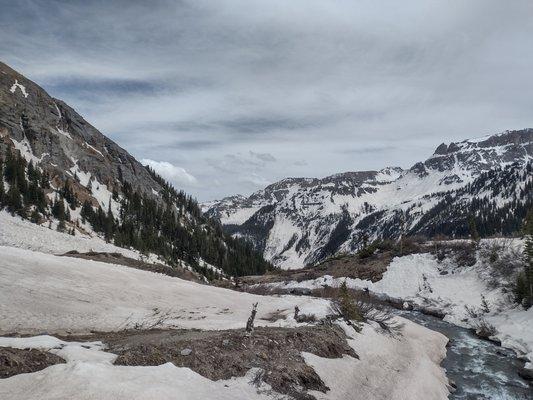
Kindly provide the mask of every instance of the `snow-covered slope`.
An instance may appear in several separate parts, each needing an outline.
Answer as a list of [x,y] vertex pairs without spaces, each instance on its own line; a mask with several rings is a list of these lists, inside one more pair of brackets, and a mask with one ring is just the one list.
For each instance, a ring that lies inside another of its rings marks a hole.
[[[207,214],[220,220],[232,234],[248,238],[275,264],[284,268],[296,268],[315,263],[337,252],[356,250],[364,240],[382,237],[396,237],[402,233],[462,235],[467,231],[467,220],[471,214],[484,224],[488,212],[505,214],[498,221],[505,220],[506,215],[518,220],[526,205],[531,203],[533,144],[533,128],[519,131],[510,131],[487,137],[439,146],[431,157],[407,170],[389,168],[379,171],[353,172],[334,175],[323,179],[287,178],[247,197],[237,196],[204,205]],[[516,227],[516,221],[502,226],[485,226],[487,234],[498,232],[512,232]]]
[[[281,310],[288,316],[286,324],[290,326],[295,321],[290,317],[296,305],[305,313],[312,313],[320,317],[327,313],[329,303],[325,300],[296,297],[262,297],[195,283],[154,273],[94,261],[58,256],[9,247],[0,246],[1,263],[0,270],[0,312],[1,318],[0,331],[5,332],[25,332],[29,333],[65,331],[118,330],[149,322],[160,317],[156,310],[167,315],[162,327],[213,329],[240,328],[246,323],[252,304],[259,301],[258,319],[274,311]],[[258,323],[268,325],[265,320]]]
[[[197,284],[166,276],[121,266],[45,254],[28,250],[0,246],[0,333],[81,332],[124,329],[160,321],[159,327],[218,329],[243,328],[253,303],[259,302],[256,324],[291,327],[298,324],[291,316],[296,305],[305,313],[323,317],[328,311],[328,301],[306,297],[284,296],[260,296]],[[186,368],[177,367],[169,363],[151,367],[116,366],[112,364],[116,356],[106,352],[100,342],[74,342],[59,340],[51,335],[21,338],[0,337],[0,347],[33,348],[49,351],[65,359],[67,364],[58,364],[31,374],[23,374],[0,380],[0,398],[19,400],[31,398],[48,399],[162,399],[284,399],[263,384],[258,387],[254,378],[258,371],[250,370],[245,377],[213,382]],[[327,393],[313,393],[318,399],[343,400],[347,394],[360,393],[367,399],[382,399],[445,400],[448,393],[446,376],[439,365],[445,355],[446,337],[410,322],[404,320],[404,336],[396,338],[381,333],[376,325],[365,324],[361,333],[355,333],[351,327],[343,326],[350,338],[347,343],[357,352],[359,359],[348,356],[335,359],[323,358],[307,353],[303,354],[305,360],[331,388]],[[273,312],[279,313],[282,319],[272,322],[261,319]]]

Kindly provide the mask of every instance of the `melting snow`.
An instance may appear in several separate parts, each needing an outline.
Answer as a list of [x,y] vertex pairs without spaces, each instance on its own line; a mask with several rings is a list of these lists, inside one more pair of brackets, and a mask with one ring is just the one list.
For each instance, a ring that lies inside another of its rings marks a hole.
[[[304,313],[323,317],[329,312],[329,302],[323,299],[289,296],[260,296],[213,287],[127,267],[46,254],[0,246],[0,310],[1,330],[5,332],[76,331],[122,329],[136,323],[150,321],[156,309],[166,312],[170,316],[162,325],[186,328],[215,329],[243,328],[252,303],[259,302],[257,325],[296,326],[292,313],[295,305]],[[47,349],[68,361],[31,374],[22,374],[0,381],[0,396],[16,400],[26,399],[28,393],[40,399],[74,398],[84,400],[99,398],[125,399],[281,399],[263,384],[258,388],[250,383],[258,372],[252,368],[245,377],[213,382],[186,368],[179,368],[169,363],[155,367],[112,366],[115,355],[105,352],[100,342],[81,343],[63,341],[51,336],[21,338],[0,338],[0,346]],[[364,394],[364,398],[381,398],[424,400],[428,399],[443,400],[447,398],[446,377],[439,365],[445,353],[446,337],[405,320],[405,335],[398,339],[379,333],[377,327],[365,325],[361,333],[355,333],[346,326],[342,326],[353,338],[348,341],[360,358],[327,359],[304,353],[304,357],[330,388],[327,394],[313,393],[320,399],[343,399],[356,393]],[[272,312],[280,312],[286,318],[270,323],[263,319]]]

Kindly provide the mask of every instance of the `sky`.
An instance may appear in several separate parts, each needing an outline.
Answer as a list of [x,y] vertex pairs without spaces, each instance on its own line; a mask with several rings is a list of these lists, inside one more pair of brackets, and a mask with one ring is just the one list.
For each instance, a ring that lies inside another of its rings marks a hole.
[[205,201],[235,194],[249,194],[285,177],[322,177],[339,172],[378,169],[388,166],[408,167],[430,156],[438,144],[533,126],[533,0],[461,0],[369,0],[337,1],[315,0],[195,0],[109,1],[0,0],[0,59],[43,87],[53,96],[67,102],[96,127],[144,163],[149,164],[177,187]]

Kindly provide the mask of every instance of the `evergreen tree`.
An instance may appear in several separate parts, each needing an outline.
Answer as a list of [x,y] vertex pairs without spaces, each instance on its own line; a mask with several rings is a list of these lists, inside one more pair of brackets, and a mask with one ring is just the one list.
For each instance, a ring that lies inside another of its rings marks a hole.
[[1,210],[4,204],[6,193],[5,195],[5,190],[3,174],[3,161],[0,157],[0,208]]
[[470,216],[468,223],[470,235],[470,238],[476,243],[480,241],[480,235],[479,235],[476,223],[474,216]]
[[57,227],[57,231],[61,232],[65,232],[66,228],[66,224],[64,219],[60,219],[60,220]]
[[13,214],[18,213],[19,215],[22,214],[23,206],[21,197],[18,185],[14,182],[10,187],[7,193],[6,198],[6,203],[8,211]]
[[34,209],[31,214],[30,217],[30,221],[34,223],[38,223],[40,220],[41,216],[37,209]]
[[533,207],[528,213],[524,225],[525,244],[524,255],[525,262],[524,267],[524,271],[517,277],[516,292],[517,301],[523,304],[526,309],[533,305]]

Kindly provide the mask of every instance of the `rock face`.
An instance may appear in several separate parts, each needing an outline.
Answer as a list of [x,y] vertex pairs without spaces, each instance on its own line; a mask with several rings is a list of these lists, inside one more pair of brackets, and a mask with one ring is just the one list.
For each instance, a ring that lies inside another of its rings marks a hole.
[[[320,179],[289,178],[273,184],[247,197],[235,196],[203,205],[205,212],[212,217],[219,218],[226,230],[236,236],[245,237],[252,241],[265,257],[282,268],[296,268],[312,264],[339,252],[351,252],[357,250],[364,241],[380,238],[395,238],[402,234],[411,234],[464,236],[468,233],[467,220],[473,215],[484,234],[500,232],[509,233],[513,231],[533,198],[531,190],[531,163],[533,159],[533,128],[516,131],[508,131],[497,135],[438,146],[432,156],[407,170],[389,167],[379,171],[347,172]],[[503,222],[493,226],[488,223],[495,216]]]
[[[120,179],[128,182],[135,188],[141,190],[150,195],[160,190],[160,186],[140,163],[126,151],[106,137],[86,121],[70,107],[60,100],[52,98],[40,87],[6,65],[0,62],[0,156],[4,154],[10,146],[20,150],[26,159],[46,170],[53,178],[63,182],[68,178],[75,178],[79,184],[76,190],[89,196],[95,206],[97,201],[104,204],[110,200],[102,197],[112,190]],[[100,185],[105,190],[101,194]]]

